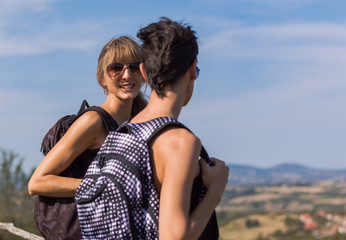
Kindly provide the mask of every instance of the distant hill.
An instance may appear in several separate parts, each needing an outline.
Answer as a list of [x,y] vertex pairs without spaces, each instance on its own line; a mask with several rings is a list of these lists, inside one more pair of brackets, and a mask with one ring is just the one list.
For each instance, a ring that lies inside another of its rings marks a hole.
[[314,183],[322,181],[346,182],[346,170],[335,170],[310,168],[303,165],[296,164],[284,163],[271,168],[261,168],[245,165],[232,164],[228,164],[230,171],[230,176],[229,185],[257,185],[280,184],[301,184],[301,185]]

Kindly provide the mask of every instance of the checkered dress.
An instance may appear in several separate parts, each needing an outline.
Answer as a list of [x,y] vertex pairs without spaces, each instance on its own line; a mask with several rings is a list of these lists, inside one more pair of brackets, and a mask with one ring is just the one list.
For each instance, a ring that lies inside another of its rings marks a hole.
[[138,124],[130,123],[125,123],[116,131],[109,134],[78,188],[75,196],[83,239],[158,239],[158,229],[159,197],[153,184],[152,171],[150,161],[148,143],[153,136],[168,125],[184,126],[177,121],[171,118],[165,117],[160,117],[147,122]]

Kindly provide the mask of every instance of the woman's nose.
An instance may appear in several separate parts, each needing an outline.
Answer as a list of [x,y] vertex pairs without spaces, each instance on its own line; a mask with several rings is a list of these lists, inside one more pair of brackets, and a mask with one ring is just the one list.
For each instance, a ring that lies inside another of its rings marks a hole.
[[125,78],[130,78],[132,75],[132,73],[130,69],[126,66],[124,70],[123,69],[123,73],[122,77]]

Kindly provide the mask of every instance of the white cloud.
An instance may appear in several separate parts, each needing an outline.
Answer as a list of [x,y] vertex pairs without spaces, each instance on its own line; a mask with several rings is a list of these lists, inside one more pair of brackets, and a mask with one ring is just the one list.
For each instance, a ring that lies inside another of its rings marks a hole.
[[67,25],[58,24],[54,24],[42,29],[34,29],[27,32],[23,32],[11,35],[0,30],[0,56],[13,56],[44,53],[65,49],[76,50],[87,50],[99,44],[99,39],[97,33],[101,28],[98,24],[90,22],[81,22]]
[[[233,0],[234,2],[238,2],[242,3],[247,2],[251,3],[251,2],[260,4],[264,4],[277,5],[298,3],[301,4],[313,2],[319,1],[317,0],[278,0],[280,1],[276,0]],[[204,0],[204,2],[214,4],[218,4],[216,5],[223,4],[229,4],[229,1],[227,0]],[[324,0],[318,0],[321,1],[326,1]]]
[[34,12],[48,11],[52,10],[51,6],[50,6],[53,2],[62,1],[60,0],[9,0],[11,1],[5,0],[0,0],[0,16],[8,16],[23,11],[36,11]]
[[324,0],[279,0],[281,1],[273,0],[244,0],[246,1],[242,0],[238,0],[238,2],[253,2],[262,3],[273,4],[277,4],[294,3],[302,3],[300,4],[306,3],[320,1],[326,1]]
[[[57,18],[53,18],[49,15],[44,15],[45,12],[54,11],[53,3],[65,0],[14,0],[8,1],[4,0],[0,0],[0,57],[27,55],[45,53],[64,49],[75,50],[89,50],[99,43],[100,33],[104,28],[100,24],[86,20],[81,20],[74,22],[65,22]],[[31,13],[41,12],[41,17],[46,21],[36,22],[29,17]]]
[[[346,97],[346,70],[336,73],[334,68],[328,68],[325,73],[311,78],[307,78],[297,69],[291,69],[295,74],[295,79],[291,81],[285,81],[267,88],[243,93],[236,97],[226,97],[220,100],[207,99],[199,102],[192,101],[192,105],[183,110],[181,120],[193,129],[200,137],[211,153],[229,162],[243,163],[265,167],[271,166],[285,161],[301,163],[310,166],[335,168],[345,166],[343,160],[346,156],[344,144],[346,140],[346,130],[344,126],[346,121]],[[318,75],[320,70],[316,69]]]
[[204,39],[202,47],[202,51],[210,57],[214,58],[233,59],[288,60],[295,60],[300,61],[304,60],[313,61],[346,61],[346,25],[341,25],[325,23],[294,23],[296,24],[265,25],[250,27],[234,27],[223,31],[209,38]]
[[[257,89],[244,89],[235,96],[230,95],[197,102],[193,101],[182,114],[181,120],[193,129],[200,137],[211,153],[229,162],[245,163],[260,166],[271,166],[285,161],[301,163],[316,167],[345,168],[344,160],[346,156],[345,144],[346,134],[345,124],[346,118],[346,84],[346,70],[344,66],[346,61],[346,25],[329,23],[293,23],[247,26],[235,23],[219,25],[217,17],[212,24],[224,27],[216,34],[202,40],[201,51],[201,59],[221,64],[247,63],[249,71],[256,71],[256,75],[237,76],[244,85],[254,83],[255,79],[248,78],[270,79],[271,84],[264,85]],[[231,84],[222,82],[223,86],[232,88]],[[231,69],[227,77],[234,77]],[[215,75],[210,74],[209,78]]]
[[312,24],[303,23],[267,25],[248,27],[233,26],[208,39],[204,39],[201,51],[203,58],[209,61],[219,61],[223,59],[235,61],[248,60],[265,61],[264,75],[259,76],[273,79],[273,83],[260,89],[243,91],[236,96],[226,96],[218,100],[208,99],[188,106],[188,111],[183,111],[181,119],[193,128],[213,154],[229,162],[243,163],[261,166],[271,166],[285,161],[301,163],[317,167],[339,168],[345,165],[346,150],[342,143],[346,141],[346,131],[344,127],[346,120],[346,88],[346,70],[344,66],[346,59],[346,25],[321,23]]
[[322,2],[326,2],[331,5],[333,1],[319,0],[231,0],[233,1],[225,0],[203,0],[202,2],[206,4],[210,7],[212,13],[212,9],[219,9],[226,10],[230,11],[229,17],[232,17],[232,13],[236,13],[235,15],[240,13],[244,13],[248,16],[259,16],[264,17],[273,16],[277,16],[281,14],[293,13],[294,11],[303,9],[304,8],[308,9],[309,8],[314,6],[312,5]]

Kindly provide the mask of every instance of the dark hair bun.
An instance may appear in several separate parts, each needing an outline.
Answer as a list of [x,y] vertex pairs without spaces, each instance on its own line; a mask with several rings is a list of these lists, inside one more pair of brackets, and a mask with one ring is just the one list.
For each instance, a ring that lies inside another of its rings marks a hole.
[[198,51],[197,37],[195,35],[195,31],[191,30],[191,26],[181,23],[176,22],[164,17],[161,17],[159,22],[153,23],[139,30],[137,37],[142,40],[142,47],[144,54],[144,65],[149,79],[149,83],[152,89],[154,89],[160,97],[164,96],[163,88],[168,84],[174,83],[178,79],[186,72],[196,58]]

